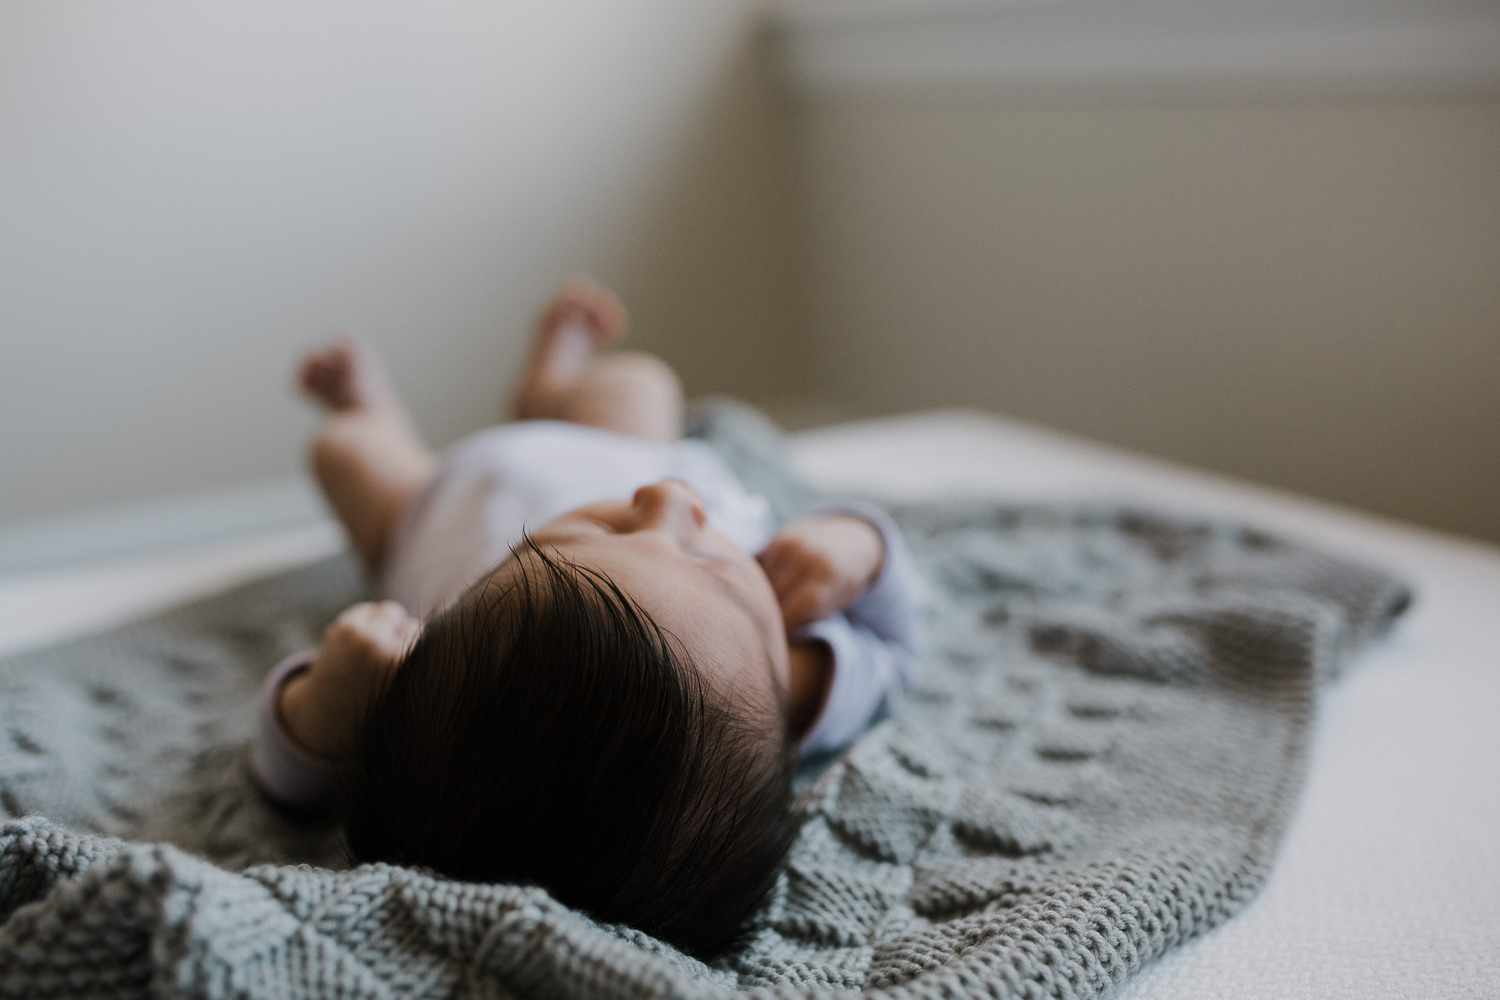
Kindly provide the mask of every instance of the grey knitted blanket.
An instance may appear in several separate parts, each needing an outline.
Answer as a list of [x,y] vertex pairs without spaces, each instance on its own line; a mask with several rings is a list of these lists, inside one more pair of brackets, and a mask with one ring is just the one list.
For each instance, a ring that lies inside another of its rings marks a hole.
[[[1176,519],[1133,510],[963,502],[914,505],[896,510],[930,590],[929,644],[924,679],[903,708],[810,781],[802,801],[803,827],[786,872],[736,948],[704,964],[626,927],[600,925],[533,887],[460,884],[401,867],[345,865],[334,829],[278,814],[250,789],[245,773],[254,697],[265,670],[284,653],[313,643],[322,625],[363,589],[350,562],[341,558],[285,573],[142,623],[0,662],[0,996],[432,996],[713,997],[764,985],[799,994],[837,988],[900,996],[1097,997],[1148,961],[1230,917],[1263,885],[1302,782],[1318,688],[1407,604],[1406,589],[1386,576],[1232,524]],[[808,495],[779,468],[769,431],[734,408],[720,408],[699,428],[786,511]]]

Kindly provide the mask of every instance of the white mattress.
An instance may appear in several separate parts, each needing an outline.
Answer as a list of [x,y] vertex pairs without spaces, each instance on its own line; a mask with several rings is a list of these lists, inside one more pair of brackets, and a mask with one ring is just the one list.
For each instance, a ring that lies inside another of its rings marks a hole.
[[[905,499],[961,493],[1023,498],[1127,498],[1158,507],[1232,515],[1393,570],[1415,584],[1418,603],[1394,632],[1329,693],[1320,723],[1308,786],[1272,879],[1260,899],[1219,930],[1171,954],[1133,979],[1118,995],[1131,999],[1500,997],[1500,660],[1500,549],[1175,467],[993,417],[963,412],[939,412],[832,427],[797,435],[794,455],[804,471],[827,488]],[[340,546],[338,531],[325,525],[0,581],[0,653],[117,622],[270,570],[327,554]]]

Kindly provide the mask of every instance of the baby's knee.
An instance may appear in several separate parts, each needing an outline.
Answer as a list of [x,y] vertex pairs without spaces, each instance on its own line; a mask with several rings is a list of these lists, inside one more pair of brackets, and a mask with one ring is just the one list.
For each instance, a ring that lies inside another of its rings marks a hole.
[[353,463],[360,448],[361,429],[350,421],[341,420],[335,417],[326,421],[313,437],[308,448],[308,462],[315,474],[324,481],[331,475],[337,475],[339,471],[347,468]]
[[683,390],[681,381],[675,370],[659,357],[645,352],[631,351],[617,351],[598,359],[599,375],[616,384],[626,384],[637,391],[668,397],[681,397]]

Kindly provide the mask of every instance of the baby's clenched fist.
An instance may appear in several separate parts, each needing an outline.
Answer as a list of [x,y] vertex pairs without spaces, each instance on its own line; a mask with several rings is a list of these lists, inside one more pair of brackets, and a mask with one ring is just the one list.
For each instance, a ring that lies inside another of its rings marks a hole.
[[358,727],[371,697],[394,670],[419,633],[421,624],[394,601],[356,603],[342,612],[326,630],[310,669],[288,681],[281,693],[279,708],[282,721],[293,739],[306,750],[319,757],[336,758],[351,753],[358,735]]
[[885,559],[884,542],[878,530],[864,519],[847,515],[825,515],[794,522],[780,529],[757,557],[772,585],[788,629],[832,615],[848,607],[878,575]]

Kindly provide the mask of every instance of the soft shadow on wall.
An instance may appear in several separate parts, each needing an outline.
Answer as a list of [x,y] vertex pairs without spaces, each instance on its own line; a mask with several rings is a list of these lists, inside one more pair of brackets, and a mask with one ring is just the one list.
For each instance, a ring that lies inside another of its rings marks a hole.
[[[1291,71],[1245,62],[1226,77],[1185,43],[1178,77],[1165,73],[1176,54],[1132,36],[1111,47],[1069,48],[1075,30],[1087,44],[1096,22],[1035,15],[1056,30],[1028,49],[1024,19],[995,6],[993,39],[980,23],[941,35],[943,5],[889,26],[889,49],[866,42],[885,21],[844,5],[825,18],[793,19],[794,51],[807,53],[796,117],[809,370],[821,373],[824,390],[859,415],[947,405],[980,406],[1138,450],[1500,542],[1500,158],[1500,19],[1473,4],[1478,27],[1439,52],[1427,79],[1423,53],[1360,49],[1365,23],[1351,16],[1345,50],[1312,46],[1295,10],[1267,8],[1269,46],[1291,61]],[[1230,25],[1200,38],[1231,54],[1255,47]],[[1445,27],[1408,4],[1417,43]],[[1078,52],[1116,55],[1122,65],[1105,78]],[[960,74],[938,56],[949,50],[978,59]],[[1008,45],[1012,59],[985,61],[977,56]],[[1272,29],[1278,16],[1291,17],[1282,46]],[[1454,53],[1474,52],[1472,63],[1444,63]]]
[[802,388],[796,382],[799,343],[792,310],[797,220],[793,208],[791,120],[784,92],[765,53],[764,35],[753,21],[729,53],[655,179],[651,194],[643,199],[613,273],[635,321],[631,344],[662,354],[677,368],[690,395],[726,393],[762,402],[777,401]]

